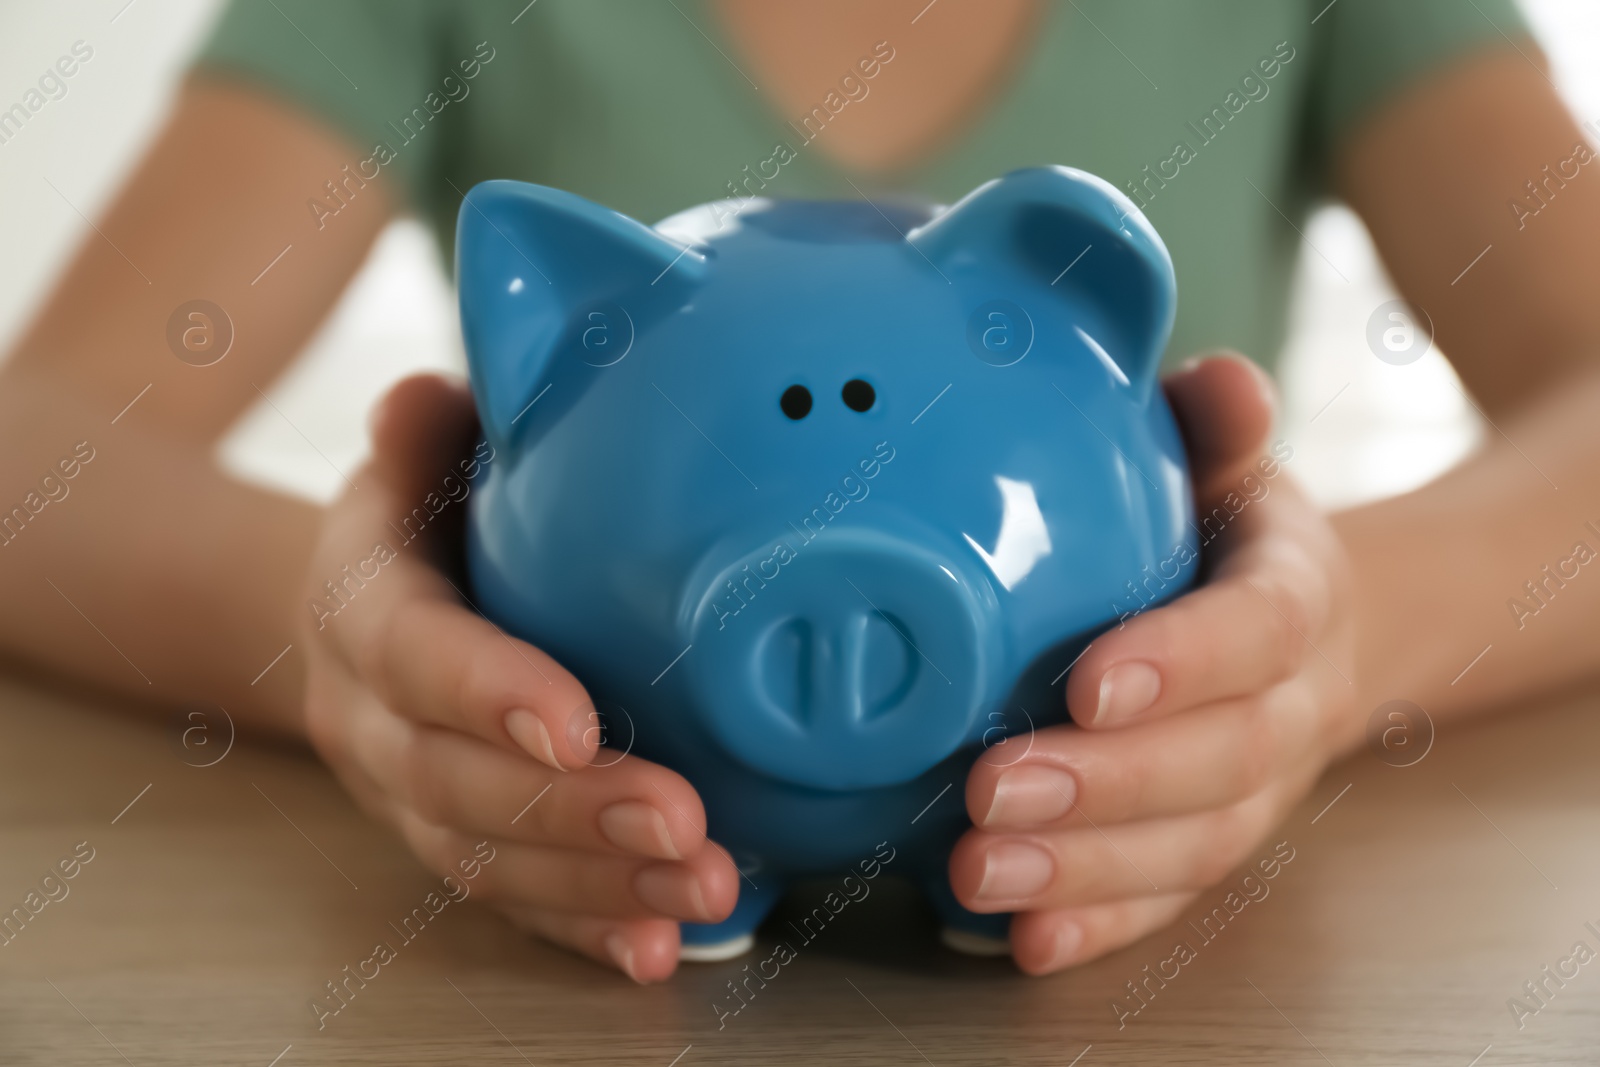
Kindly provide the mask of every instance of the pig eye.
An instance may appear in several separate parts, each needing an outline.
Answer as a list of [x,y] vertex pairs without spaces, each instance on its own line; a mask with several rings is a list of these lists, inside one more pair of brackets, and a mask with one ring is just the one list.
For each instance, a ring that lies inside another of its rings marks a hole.
[[871,384],[861,379],[852,379],[844,385],[841,393],[844,403],[853,410],[859,412],[864,412],[870,409],[875,403],[875,391]]
[[812,410],[813,400],[812,395],[806,387],[799,385],[793,385],[784,391],[780,399],[780,406],[785,415],[794,420],[802,419]]

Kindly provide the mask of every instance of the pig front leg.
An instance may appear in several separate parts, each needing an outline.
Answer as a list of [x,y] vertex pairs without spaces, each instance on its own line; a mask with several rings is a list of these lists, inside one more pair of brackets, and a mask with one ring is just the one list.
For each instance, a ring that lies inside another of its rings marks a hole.
[[944,945],[963,954],[981,956],[1002,956],[1011,954],[1008,936],[1011,917],[1009,913],[978,913],[968,910],[957,901],[950,887],[945,863],[937,863],[924,872],[920,880],[924,891],[941,922],[940,940]]
[[725,960],[741,955],[754,945],[754,933],[779,901],[785,888],[774,872],[769,870],[756,875],[760,885],[753,883],[748,875],[741,874],[740,893],[735,909],[726,920],[715,924],[680,923],[680,961],[707,962]]

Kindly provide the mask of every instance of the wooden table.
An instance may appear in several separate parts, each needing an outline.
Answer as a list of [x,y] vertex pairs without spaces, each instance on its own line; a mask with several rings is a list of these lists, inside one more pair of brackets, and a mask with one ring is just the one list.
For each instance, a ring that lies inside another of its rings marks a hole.
[[[870,898],[849,908],[720,1030],[714,1008],[746,961],[686,966],[673,982],[642,989],[587,961],[528,939],[473,902],[448,906],[320,1031],[309,1000],[356,963],[437,885],[385,831],[367,822],[309,755],[238,743],[211,767],[190,766],[221,753],[227,726],[215,721],[212,748],[177,746],[172,724],[128,718],[87,700],[0,678],[0,908],[16,907],[82,841],[94,854],[0,950],[0,1064],[256,1065],[365,1064],[917,1064],[1435,1064],[1455,1067],[1600,1063],[1600,961],[1559,985],[1543,976],[1581,941],[1600,951],[1600,696],[1442,733],[1420,764],[1396,769],[1368,753],[1334,769],[1273,839],[1290,841],[1295,858],[1208,943],[1201,922],[1243,875],[1202,896],[1183,923],[1090,966],[1043,980],[1023,978],[1006,961],[966,959],[935,946],[928,911],[883,878]],[[1145,965],[1177,974],[1120,1024],[1113,1002],[1136,1006],[1125,983],[1146,980]],[[1531,979],[1553,994],[1518,1022],[1506,1003]],[[1180,937],[1195,951],[1187,964],[1165,963]]]

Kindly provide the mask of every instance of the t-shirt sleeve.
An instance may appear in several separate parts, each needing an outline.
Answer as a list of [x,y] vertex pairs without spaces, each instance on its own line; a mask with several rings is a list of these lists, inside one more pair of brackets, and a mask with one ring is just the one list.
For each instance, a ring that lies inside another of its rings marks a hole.
[[1310,118],[1314,157],[1329,161],[1344,138],[1383,105],[1453,61],[1478,51],[1515,46],[1532,57],[1528,27],[1513,0],[1336,0],[1325,8],[1326,0],[1308,0],[1314,9],[1321,9],[1310,29],[1317,53],[1319,65]]
[[447,8],[420,0],[340,0],[233,0],[194,61],[196,71],[252,83],[289,101],[349,136],[357,154],[351,165],[370,156],[379,142],[392,147],[392,158],[381,170],[395,173],[414,207],[423,199],[436,164],[437,137],[406,141],[405,119],[438,87],[439,53],[450,38]]

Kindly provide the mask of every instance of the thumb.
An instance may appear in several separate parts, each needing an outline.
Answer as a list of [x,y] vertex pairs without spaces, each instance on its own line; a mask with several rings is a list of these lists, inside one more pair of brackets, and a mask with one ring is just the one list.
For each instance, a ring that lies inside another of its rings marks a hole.
[[440,480],[453,470],[458,460],[472,453],[479,431],[472,395],[463,382],[433,374],[417,374],[399,381],[376,405],[369,420],[373,442],[372,470],[388,487],[405,499],[435,487]]
[[1244,357],[1230,351],[1191,361],[1162,381],[1178,422],[1188,452],[1197,500],[1205,502],[1226,491],[1246,474],[1264,450],[1277,408],[1276,391],[1266,373]]

